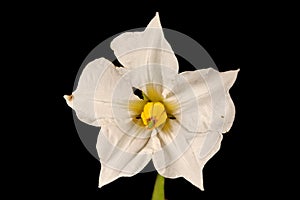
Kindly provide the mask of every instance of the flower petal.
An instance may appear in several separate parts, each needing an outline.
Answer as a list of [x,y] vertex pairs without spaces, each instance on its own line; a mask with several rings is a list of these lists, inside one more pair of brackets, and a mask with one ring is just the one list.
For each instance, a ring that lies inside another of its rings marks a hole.
[[[235,113],[234,109],[234,105],[230,97],[229,90],[233,84],[237,76],[238,70],[234,71],[221,73],[211,68],[199,70],[183,72],[176,78],[175,85],[172,90],[173,94],[177,96],[181,108],[178,112],[184,117],[178,118],[181,124],[190,131],[204,133],[208,131],[227,132],[230,128],[233,122]],[[193,90],[193,95],[187,93],[187,88],[189,87]],[[172,95],[166,98],[172,100]],[[185,86],[187,82],[189,86]],[[197,105],[195,107],[195,101]]]
[[[174,178],[183,177],[197,187],[204,191],[203,182],[202,170],[207,162],[219,149],[222,138],[222,134],[215,133],[211,132],[204,134],[198,134],[190,132],[184,128],[180,127],[180,124],[172,123],[172,128],[170,129],[164,130],[156,136],[157,141],[154,146],[156,146],[156,151],[153,155],[153,162],[155,167],[159,173],[163,176],[167,178]],[[210,150],[204,157],[199,155],[204,147],[207,138],[210,134],[219,136]],[[176,137],[174,139],[174,131],[178,132]]]
[[152,158],[156,169],[160,169],[165,168],[174,162],[181,157],[184,152],[188,149],[191,144],[193,139],[197,133],[189,132],[183,127],[179,124],[177,120],[168,119],[164,127],[156,134],[152,136],[151,144],[154,151]]
[[[125,133],[114,123],[110,123],[102,126],[98,137],[97,145],[97,149],[101,164],[101,171],[99,181],[99,187],[100,187],[113,181],[120,177],[128,176],[132,176],[138,173],[148,164],[151,159],[152,148],[149,145],[149,141],[151,133],[152,132],[148,131],[148,138],[140,138],[138,137],[140,133],[141,129],[138,129],[136,125],[131,131],[130,130],[131,134],[129,135]],[[133,137],[135,133],[136,137]]]
[[99,126],[107,121],[112,120],[112,105],[111,105],[114,88],[121,76],[118,69],[109,61],[104,58],[100,58],[93,61],[88,64],[83,71],[80,77],[77,88],[71,96],[64,96],[66,100],[68,105],[74,109],[78,118],[82,121],[90,125]]
[[[238,70],[224,73],[219,72],[210,68],[201,70],[182,72],[176,79],[174,88],[172,90],[172,94],[167,96],[167,101],[172,101],[175,95],[178,100],[180,108],[174,115],[180,124],[190,132],[201,134],[205,134],[204,138],[204,142],[199,155],[201,159],[207,157],[210,153],[218,144],[218,142],[222,136],[221,133],[227,132],[231,127],[234,120],[235,110],[234,105],[230,97],[229,90],[237,76]],[[192,93],[188,90],[192,89]]]
[[[175,178],[182,177],[184,178],[197,187],[202,190],[204,190],[203,182],[203,178],[202,171],[207,161],[220,149],[221,138],[218,142],[206,157],[202,158],[199,158],[199,152],[203,144],[205,139],[204,140],[203,135],[198,135],[194,140],[190,148],[187,149],[182,155],[182,156],[170,165],[165,168],[159,169],[158,168],[158,172],[163,176],[169,178]],[[222,134],[221,137],[222,139]]]
[[177,59],[171,47],[165,38],[163,32],[160,22],[158,12],[155,16],[151,21],[143,32],[127,32],[120,35],[114,39],[111,43],[111,47],[120,63],[125,67],[132,69],[137,67],[144,66],[150,64],[157,64],[161,66],[166,66],[178,72],[178,64]]

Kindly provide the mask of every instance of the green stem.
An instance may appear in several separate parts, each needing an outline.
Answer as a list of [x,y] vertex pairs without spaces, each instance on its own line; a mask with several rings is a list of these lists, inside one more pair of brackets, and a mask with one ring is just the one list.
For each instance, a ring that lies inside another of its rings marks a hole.
[[158,174],[156,179],[154,188],[152,196],[152,200],[165,200],[164,191],[164,177],[163,177],[159,174]]

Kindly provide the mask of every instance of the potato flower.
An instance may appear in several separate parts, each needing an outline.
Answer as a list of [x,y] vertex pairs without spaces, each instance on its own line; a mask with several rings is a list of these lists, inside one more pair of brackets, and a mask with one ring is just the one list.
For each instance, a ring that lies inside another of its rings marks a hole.
[[222,138],[222,133],[228,132],[234,120],[235,110],[229,91],[236,79],[238,70],[224,72],[220,72],[210,68],[178,73],[178,63],[175,55],[170,45],[164,37],[158,14],[157,13],[143,32],[126,32],[121,34],[111,42],[111,47],[118,60],[124,67],[117,67],[111,62],[102,57],[87,64],[80,77],[77,88],[71,95],[64,96],[68,105],[75,110],[77,117],[82,121],[88,124],[101,127],[97,142],[97,150],[101,164],[101,170],[99,180],[99,188],[121,177],[129,177],[138,173],[152,160],[156,170],[162,176],[168,178],[183,177],[197,187],[203,190],[202,170],[206,162],[219,150]]

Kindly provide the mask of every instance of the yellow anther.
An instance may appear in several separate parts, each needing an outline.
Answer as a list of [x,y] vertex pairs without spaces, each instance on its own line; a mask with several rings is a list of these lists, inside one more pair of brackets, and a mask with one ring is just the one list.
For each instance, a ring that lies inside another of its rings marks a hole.
[[145,104],[143,111],[141,114],[141,117],[144,124],[148,129],[153,129],[158,127],[164,123],[166,122],[167,116],[165,108],[163,104],[159,102],[149,102]]

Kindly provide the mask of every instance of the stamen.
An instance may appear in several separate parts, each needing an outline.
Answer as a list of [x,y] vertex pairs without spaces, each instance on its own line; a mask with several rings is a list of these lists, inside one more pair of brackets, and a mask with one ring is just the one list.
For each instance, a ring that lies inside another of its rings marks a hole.
[[148,129],[151,129],[156,128],[165,123],[167,116],[166,111],[164,105],[160,102],[148,102],[144,107],[144,109],[142,113],[141,112],[141,117],[144,124]]

